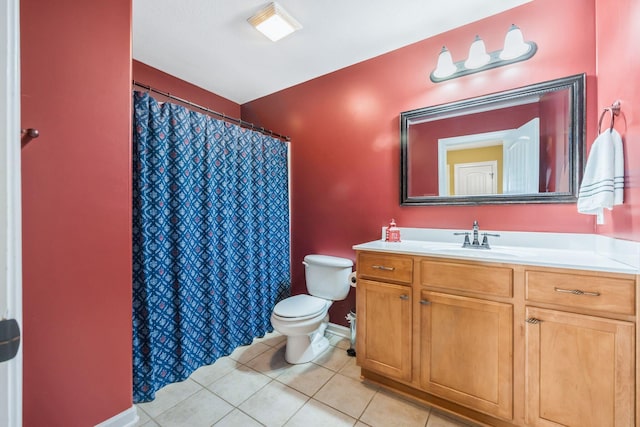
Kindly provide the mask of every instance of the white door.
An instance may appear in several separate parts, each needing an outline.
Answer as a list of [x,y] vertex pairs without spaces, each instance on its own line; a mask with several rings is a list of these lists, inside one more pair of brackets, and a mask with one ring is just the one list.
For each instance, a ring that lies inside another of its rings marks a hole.
[[[8,0],[0,2],[0,323],[0,354],[6,354],[9,347],[13,348],[18,341],[14,338],[7,339],[8,325],[14,325],[13,318],[21,326],[22,318],[21,267],[21,223],[20,192],[20,153],[19,54],[19,0]],[[9,360],[0,362],[0,427],[16,427],[22,425],[22,351],[20,345],[16,356]]]
[[540,167],[539,162],[540,153],[539,132],[539,118],[535,118],[509,133],[503,144],[503,193],[508,194],[534,194],[539,192],[539,171]]
[[458,164],[454,164],[454,192],[456,196],[467,195],[476,195],[497,194],[497,161],[488,161],[486,162],[481,162]]

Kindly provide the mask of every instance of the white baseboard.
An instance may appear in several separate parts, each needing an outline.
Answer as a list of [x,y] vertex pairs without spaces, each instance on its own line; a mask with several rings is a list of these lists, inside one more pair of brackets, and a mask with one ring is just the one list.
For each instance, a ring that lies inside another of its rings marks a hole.
[[351,335],[350,328],[340,325],[329,322],[327,329],[327,332],[340,336],[344,338],[350,339]]
[[128,409],[96,425],[95,427],[132,427],[138,422],[139,418],[136,407],[133,406]]

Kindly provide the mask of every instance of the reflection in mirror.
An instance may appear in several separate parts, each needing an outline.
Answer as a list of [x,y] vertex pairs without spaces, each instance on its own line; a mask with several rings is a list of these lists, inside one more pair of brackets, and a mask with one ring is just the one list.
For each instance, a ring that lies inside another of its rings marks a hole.
[[539,118],[535,117],[518,128],[468,135],[438,139],[438,173],[439,195],[446,196],[455,195],[513,194],[539,193]]
[[401,113],[402,204],[420,204],[551,203],[576,201],[577,189],[583,168],[584,148],[584,75],[579,75],[471,99]]

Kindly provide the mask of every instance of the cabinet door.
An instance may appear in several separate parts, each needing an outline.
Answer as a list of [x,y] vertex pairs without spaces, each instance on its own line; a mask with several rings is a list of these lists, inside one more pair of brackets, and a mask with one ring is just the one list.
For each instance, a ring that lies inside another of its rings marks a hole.
[[421,347],[421,386],[425,391],[490,415],[506,419],[512,419],[513,359],[512,345],[513,317],[513,305],[478,299],[432,292],[424,290],[421,293],[420,308],[421,327],[420,331]]
[[634,327],[632,323],[538,308],[528,307],[526,333],[526,391],[527,421],[530,426],[602,427],[613,426],[625,427],[634,425],[633,407],[634,389],[633,335]]
[[357,358],[361,367],[395,378],[407,381],[411,381],[411,343],[412,331],[411,288],[407,286],[397,285],[360,279],[357,286]]

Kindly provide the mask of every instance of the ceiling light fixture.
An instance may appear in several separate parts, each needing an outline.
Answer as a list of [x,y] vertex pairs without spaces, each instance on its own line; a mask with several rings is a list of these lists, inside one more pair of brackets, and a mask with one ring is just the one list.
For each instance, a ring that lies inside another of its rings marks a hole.
[[255,28],[271,40],[275,42],[292,33],[302,28],[302,25],[277,3],[272,2],[248,19],[248,22]]
[[537,43],[530,41],[525,41],[521,31],[516,25],[511,25],[506,35],[503,49],[488,53],[487,54],[484,42],[479,36],[476,36],[470,48],[468,58],[462,61],[454,62],[452,60],[451,54],[446,47],[443,47],[439,55],[436,68],[431,72],[430,77],[431,81],[436,83],[506,65],[526,60],[534,56],[537,51]]

